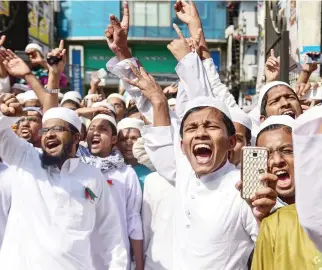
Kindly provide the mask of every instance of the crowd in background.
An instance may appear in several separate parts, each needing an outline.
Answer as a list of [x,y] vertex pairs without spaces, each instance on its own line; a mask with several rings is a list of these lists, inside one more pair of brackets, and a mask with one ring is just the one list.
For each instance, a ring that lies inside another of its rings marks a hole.
[[[260,89],[258,103],[249,114],[240,108],[226,86],[221,81],[209,52],[198,12],[192,0],[175,2],[174,8],[179,20],[188,26],[190,37],[185,37],[177,25],[173,26],[179,37],[166,46],[178,62],[175,70],[180,80],[163,89],[138,61],[127,46],[127,37],[130,25],[128,3],[124,3],[122,21],[110,14],[109,24],[104,33],[108,48],[116,55],[103,67],[120,78],[121,85],[120,92],[105,96],[98,93],[102,70],[93,73],[88,94],[83,96],[73,90],[62,94],[60,90],[68,84],[64,72],[67,56],[63,41],[46,56],[38,44],[30,44],[25,48],[31,64],[25,62],[9,49],[2,47],[6,36],[1,36],[0,47],[0,268],[11,270],[135,269],[140,270],[272,269],[322,269],[322,251],[321,164],[322,88],[309,82],[310,76],[317,69],[318,63],[303,64],[295,90],[288,84],[279,80],[281,59],[272,51],[265,65],[266,84]],[[258,181],[266,184],[247,200],[242,198],[243,183],[240,169],[243,169],[242,148],[249,146],[268,148],[267,170],[259,176]],[[307,57],[314,57],[320,54],[309,53]]]

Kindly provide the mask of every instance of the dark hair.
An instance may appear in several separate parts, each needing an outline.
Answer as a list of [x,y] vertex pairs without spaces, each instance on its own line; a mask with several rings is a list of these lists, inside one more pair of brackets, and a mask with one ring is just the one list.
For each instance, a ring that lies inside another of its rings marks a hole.
[[281,124],[272,124],[274,125],[270,125],[259,132],[256,138],[256,144],[257,146],[258,139],[261,134],[267,131],[271,131],[281,129],[283,129],[286,133],[291,134],[292,134],[292,128],[288,126]]
[[245,136],[246,140],[246,144],[249,145],[251,143],[252,133],[251,135],[251,130],[249,128],[245,127],[246,129]]
[[61,106],[62,106],[66,103],[70,103],[77,107],[78,110],[80,107],[80,105],[76,102],[72,100],[68,99],[67,100],[63,102]]
[[137,107],[135,106],[130,106],[132,107],[128,108],[126,115],[126,117],[130,117],[132,115],[136,113],[139,113],[139,111]]
[[[236,131],[233,123],[231,119],[223,113],[224,112],[219,111],[222,117],[222,119],[226,127],[229,138],[230,137],[234,135],[235,135]],[[183,136],[183,129],[184,123],[187,118],[191,113],[199,111],[206,108],[213,108],[211,107],[198,107],[190,110],[185,114],[181,122],[180,131],[181,139]],[[215,109],[214,107],[213,109]]]
[[105,119],[102,119],[107,121],[109,126],[112,130],[112,136],[116,136],[117,134],[117,130],[115,126],[109,121]]

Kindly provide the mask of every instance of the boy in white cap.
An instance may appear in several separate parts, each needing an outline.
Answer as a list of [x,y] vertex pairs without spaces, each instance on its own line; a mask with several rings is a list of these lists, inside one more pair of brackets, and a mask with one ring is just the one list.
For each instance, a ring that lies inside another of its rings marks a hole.
[[[322,250],[322,201],[321,197],[322,187],[322,173],[321,166],[322,162],[321,155],[321,138],[322,130],[321,126],[322,120],[322,106],[318,106],[312,108],[296,119],[293,131],[294,151],[295,176],[296,192],[296,205],[300,223],[310,238],[321,252]],[[322,261],[321,255],[318,260]]]
[[114,106],[116,113],[116,120],[117,122],[123,119],[126,113],[126,103],[124,98],[122,95],[115,93],[113,93],[107,97],[107,101]]
[[229,110],[236,132],[236,144],[233,150],[229,152],[229,161],[237,167],[240,168],[241,157],[242,153],[241,151],[244,146],[249,146],[251,143],[251,138],[252,122],[249,116],[241,110],[238,108],[232,108]]
[[25,107],[23,110],[23,117],[18,120],[17,125],[17,129],[16,134],[21,138],[32,144],[34,147],[41,148],[41,137],[39,134],[39,132],[42,127],[42,115],[43,115],[40,109],[41,108],[33,107]]
[[[295,193],[301,192],[300,187],[294,184],[294,178],[296,175],[293,150],[296,146],[292,136],[292,131],[295,125],[295,120],[288,116],[283,115],[281,116],[271,116],[261,124],[256,146],[269,148],[269,157],[268,161],[269,171],[278,177],[276,189],[279,198],[283,200],[285,206],[279,209],[273,214],[262,221],[253,258],[252,269],[257,270],[278,269],[282,270],[295,269],[320,269],[322,265],[321,256],[300,225],[297,213],[297,199],[295,205]],[[309,177],[301,180],[308,189],[309,182]],[[314,206],[314,213],[317,209],[316,204]],[[310,186],[310,191],[314,190],[314,187]]]
[[4,162],[16,169],[15,181],[12,181],[12,200],[9,217],[0,255],[0,269],[53,269],[57,270],[102,269],[125,269],[126,252],[120,238],[120,233],[119,219],[114,202],[111,198],[109,189],[101,172],[91,166],[82,163],[75,156],[76,150],[79,143],[81,121],[74,111],[64,108],[52,108],[45,113],[42,120],[43,127],[40,133],[41,137],[42,155],[30,144],[15,136],[10,126],[18,120],[22,112],[22,108],[13,95],[3,95],[1,99],[0,136],[0,155]]
[[98,114],[93,119],[88,129],[87,139],[88,149],[81,148],[78,154],[83,162],[94,165],[95,167],[100,168],[105,177],[106,185],[110,186],[112,196],[117,206],[117,209],[121,219],[121,240],[126,249],[127,257],[125,261],[126,269],[130,269],[131,261],[131,248],[132,246],[136,264],[136,269],[143,270],[143,236],[141,216],[140,214],[142,199],[142,194],[139,182],[135,172],[132,167],[125,164],[124,160],[119,152],[115,147],[117,140],[116,120],[112,116],[105,114]]
[[36,94],[33,90],[29,90],[24,93],[24,107],[41,107],[41,104]]
[[63,98],[60,104],[61,104],[61,108],[62,107],[68,108],[72,110],[76,110],[80,108],[81,106],[81,102],[82,98],[80,94],[78,92],[74,91],[70,91],[65,93]]
[[151,170],[144,165],[138,163],[138,160],[134,157],[133,152],[133,147],[135,143],[141,136],[140,130],[145,126],[144,121],[134,118],[124,118],[117,124],[118,140],[118,146],[125,160],[125,163],[132,166],[136,173],[139,179],[142,190],[143,189],[145,178],[147,175],[151,173]]

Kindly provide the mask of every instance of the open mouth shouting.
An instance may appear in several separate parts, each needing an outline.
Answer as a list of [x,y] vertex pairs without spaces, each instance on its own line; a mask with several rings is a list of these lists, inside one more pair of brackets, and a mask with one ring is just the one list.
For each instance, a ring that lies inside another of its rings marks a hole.
[[273,173],[278,177],[277,186],[282,189],[288,188],[291,184],[291,177],[288,171],[286,170],[277,170]]
[[21,137],[26,139],[29,138],[30,138],[31,134],[31,130],[28,128],[22,128],[21,131]]
[[193,153],[198,164],[206,164],[210,162],[213,154],[213,152],[210,146],[210,145],[202,143],[194,145],[193,149]]
[[97,149],[100,145],[100,141],[101,143],[100,137],[96,136],[97,137],[93,137],[91,141],[91,148],[93,149]]
[[294,111],[289,109],[289,110],[282,112],[282,115],[287,115],[293,118],[294,120],[296,115]]
[[60,141],[55,139],[56,140],[47,140],[45,143],[45,147],[47,151],[47,152],[51,154],[56,152],[61,144]]

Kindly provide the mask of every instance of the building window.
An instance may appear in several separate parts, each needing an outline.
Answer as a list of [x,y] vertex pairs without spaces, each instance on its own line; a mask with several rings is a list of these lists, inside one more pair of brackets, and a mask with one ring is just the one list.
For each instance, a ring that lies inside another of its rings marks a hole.
[[131,25],[136,26],[141,26],[164,27],[171,27],[171,8],[170,1],[166,2],[162,1],[163,2],[157,1],[130,1],[129,6],[131,14]]

